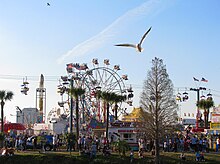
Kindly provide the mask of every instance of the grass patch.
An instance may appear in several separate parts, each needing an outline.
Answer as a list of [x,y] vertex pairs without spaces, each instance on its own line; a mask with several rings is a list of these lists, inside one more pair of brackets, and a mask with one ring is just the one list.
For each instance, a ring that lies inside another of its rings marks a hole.
[[[79,152],[71,152],[71,154],[68,152],[48,152],[40,154],[39,152],[35,151],[28,151],[26,152],[18,152],[13,156],[0,156],[0,163],[3,164],[57,164],[55,163],[64,164],[84,164],[82,163],[91,164],[93,163],[98,164],[109,164],[107,163],[115,164],[119,163],[121,164],[125,163],[126,164],[130,163],[129,153],[128,151],[125,157],[123,157],[115,153],[109,156],[105,157],[103,155],[99,154],[98,154],[96,158],[92,159],[88,157],[84,156],[79,156]],[[185,153],[186,157],[186,161],[182,161],[179,159],[180,153],[168,152],[161,152],[160,157],[160,163],[163,164],[185,164],[189,163],[192,164],[197,163],[212,164],[220,163],[220,154],[213,153],[205,154],[205,157],[206,161],[204,162],[196,162],[195,159],[195,153]],[[154,163],[154,157],[149,153],[144,153],[144,158],[139,160],[138,155],[136,151],[134,155],[134,159],[133,163],[137,164]]]

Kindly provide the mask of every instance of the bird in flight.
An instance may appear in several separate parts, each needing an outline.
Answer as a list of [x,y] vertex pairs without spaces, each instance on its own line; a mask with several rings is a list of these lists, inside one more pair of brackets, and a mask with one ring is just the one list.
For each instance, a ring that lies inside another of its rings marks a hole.
[[47,6],[50,6],[50,3],[47,3]]
[[142,52],[143,51],[143,47],[142,49],[141,45],[147,35],[150,31],[152,27],[150,27],[142,37],[139,43],[137,44],[117,44],[114,46],[118,46],[131,47],[136,48],[137,51]]

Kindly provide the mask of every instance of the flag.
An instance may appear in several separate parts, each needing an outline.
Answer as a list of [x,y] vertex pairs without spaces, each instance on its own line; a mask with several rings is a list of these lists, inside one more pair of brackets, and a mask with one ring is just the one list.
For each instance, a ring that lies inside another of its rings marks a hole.
[[68,63],[70,64],[66,64],[67,68],[73,68],[73,63]]
[[202,78],[201,81],[206,82],[207,82],[209,81],[204,78]]
[[193,78],[194,81],[200,81],[194,77]]

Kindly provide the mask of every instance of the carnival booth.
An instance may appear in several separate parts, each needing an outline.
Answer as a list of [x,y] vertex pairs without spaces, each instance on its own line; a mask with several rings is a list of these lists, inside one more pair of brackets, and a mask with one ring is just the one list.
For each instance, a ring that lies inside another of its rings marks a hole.
[[116,120],[118,121],[113,122],[109,128],[109,137],[111,141],[117,141],[118,139],[123,140],[125,140],[130,146],[133,150],[138,150],[138,139],[139,139],[141,135],[141,131],[139,127],[141,115],[143,114],[143,110],[140,108],[133,108],[133,111],[129,114],[123,116],[122,121]]
[[212,113],[211,111],[211,115],[209,116],[211,116],[210,121],[211,119],[210,125],[210,129],[205,129],[206,134],[209,134],[210,136],[211,141],[210,146],[211,149],[216,149],[216,142],[218,137],[219,139],[220,133],[220,106],[218,107],[214,107]]

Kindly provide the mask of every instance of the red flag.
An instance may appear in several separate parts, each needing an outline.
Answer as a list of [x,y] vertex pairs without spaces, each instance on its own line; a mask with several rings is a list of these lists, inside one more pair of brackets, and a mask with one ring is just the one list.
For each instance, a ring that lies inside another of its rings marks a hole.
[[202,78],[201,81],[206,82],[207,82],[209,81],[204,78]]
[[73,68],[73,63],[68,63],[70,64],[66,64],[67,68]]

